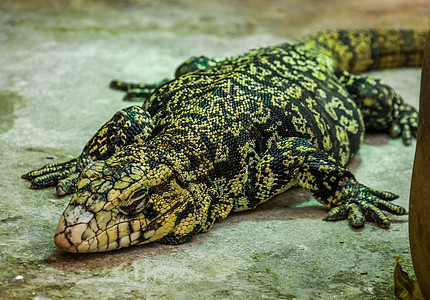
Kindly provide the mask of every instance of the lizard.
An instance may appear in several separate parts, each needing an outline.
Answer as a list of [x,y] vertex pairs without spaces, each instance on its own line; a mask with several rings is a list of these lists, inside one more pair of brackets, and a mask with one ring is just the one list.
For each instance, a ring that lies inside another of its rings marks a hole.
[[388,131],[394,138],[401,136],[405,145],[410,145],[417,132],[418,112],[383,81],[361,73],[382,68],[420,66],[427,32],[414,30],[327,30],[308,35],[291,42],[253,49],[238,56],[224,58],[192,57],[177,68],[174,79],[152,84],[112,81],[110,87],[126,92],[125,99],[143,101],[143,106],[134,105],[119,111],[90,139],[79,156],[66,162],[50,164],[21,176],[31,181],[31,188],[56,186],[56,195],[74,194],[61,216],[54,237],[57,247],[68,252],[102,252],[153,242],[176,244],[185,242],[198,233],[208,231],[215,221],[224,219],[231,213],[250,209],[293,187],[302,187],[328,209],[327,221],[347,219],[352,227],[362,227],[368,220],[385,229],[391,225],[384,212],[400,215],[408,214],[408,210],[391,202],[398,195],[362,185],[346,167],[359,150],[366,130]]

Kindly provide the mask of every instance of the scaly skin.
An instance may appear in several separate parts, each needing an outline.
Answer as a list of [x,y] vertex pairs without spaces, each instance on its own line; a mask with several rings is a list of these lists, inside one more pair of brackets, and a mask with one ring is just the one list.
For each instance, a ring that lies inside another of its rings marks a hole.
[[419,66],[426,32],[356,30],[352,31],[328,31],[307,36],[292,43],[255,49],[236,57],[226,59],[199,57],[190,58],[176,70],[176,79],[153,85],[135,84],[112,81],[111,87],[126,91],[126,99],[145,99],[143,107],[133,106],[120,111],[95,134],[78,158],[65,163],[52,164],[23,175],[35,189],[57,184],[57,195],[76,192],[59,221],[54,240],[59,248],[72,252],[90,252],[107,251],[155,241],[172,244],[181,243],[197,233],[209,230],[215,221],[225,218],[230,212],[251,209],[292,187],[299,186],[311,192],[317,200],[330,209],[326,220],[348,219],[351,226],[363,226],[366,220],[375,222],[384,229],[391,225],[383,211],[401,215],[407,213],[406,209],[390,202],[398,197],[394,194],[369,188],[359,183],[345,166],[358,151],[366,128],[388,131],[394,136],[401,135],[405,144],[410,144],[417,130],[417,111],[403,101],[391,87],[369,76],[355,75],[349,73],[384,67]]

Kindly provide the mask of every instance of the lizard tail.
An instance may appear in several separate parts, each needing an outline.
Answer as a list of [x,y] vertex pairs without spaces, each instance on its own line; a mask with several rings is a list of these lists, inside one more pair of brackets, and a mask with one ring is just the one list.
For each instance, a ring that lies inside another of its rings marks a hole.
[[295,44],[302,45],[313,48],[329,57],[333,60],[335,69],[344,70],[354,73],[387,68],[410,67],[420,67],[422,62],[424,48],[428,34],[428,30],[377,30],[366,29],[362,30],[328,30],[305,36],[296,41]]

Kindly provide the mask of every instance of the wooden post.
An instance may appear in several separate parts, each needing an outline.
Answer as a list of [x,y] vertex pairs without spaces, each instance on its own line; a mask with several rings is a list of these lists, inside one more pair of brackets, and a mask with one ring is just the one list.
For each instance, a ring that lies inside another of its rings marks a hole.
[[412,259],[415,272],[421,290],[426,300],[430,298],[430,35],[428,36],[422,67],[421,90],[419,109],[419,119],[417,143],[413,170],[409,210],[409,234]]

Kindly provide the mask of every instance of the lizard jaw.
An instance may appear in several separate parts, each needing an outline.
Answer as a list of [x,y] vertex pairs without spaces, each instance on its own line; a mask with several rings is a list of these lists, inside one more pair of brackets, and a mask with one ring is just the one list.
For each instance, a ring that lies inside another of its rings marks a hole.
[[[118,236],[118,224],[114,225],[113,227],[96,234],[89,223],[83,222],[74,224],[69,221],[62,215],[57,226],[54,237],[54,242],[59,249],[68,252],[82,253],[91,252],[102,252],[114,250],[133,245],[137,243],[142,234],[140,231],[133,232],[128,235]],[[121,227],[129,227],[127,222],[122,222],[125,226]]]

